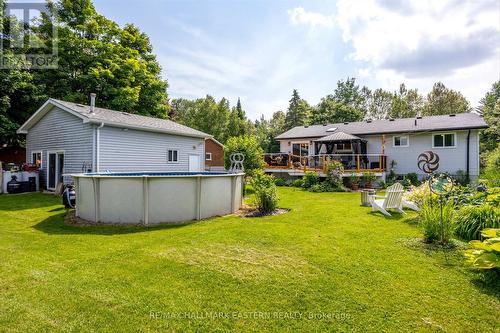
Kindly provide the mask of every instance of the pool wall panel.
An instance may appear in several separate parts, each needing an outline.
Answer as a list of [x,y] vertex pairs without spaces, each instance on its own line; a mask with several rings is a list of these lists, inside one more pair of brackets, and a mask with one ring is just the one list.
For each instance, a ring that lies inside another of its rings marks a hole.
[[193,194],[196,190],[196,179],[191,178],[160,178],[156,179],[148,178],[149,198],[149,224],[155,224],[165,222],[189,221],[197,218],[196,198]]
[[77,189],[77,216],[83,219],[95,222],[119,224],[141,224],[150,225],[162,223],[176,223],[235,213],[242,205],[242,189],[244,176],[232,174],[178,175],[90,175],[85,175],[73,175]]

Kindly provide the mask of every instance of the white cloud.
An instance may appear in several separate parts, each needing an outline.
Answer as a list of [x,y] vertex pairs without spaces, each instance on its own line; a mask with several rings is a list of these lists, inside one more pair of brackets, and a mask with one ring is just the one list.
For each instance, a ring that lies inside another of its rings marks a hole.
[[452,0],[445,1],[415,0],[411,1],[389,0],[372,0],[360,1],[338,0],[336,22],[341,31],[344,42],[352,44],[353,50],[350,58],[360,66],[359,73],[367,73],[367,68],[371,68],[372,80],[375,85],[384,86],[403,81],[418,87],[423,87],[427,91],[434,82],[439,80],[462,92],[474,103],[488,90],[491,84],[499,78],[500,68],[500,35],[498,6],[496,1],[478,1],[464,2]]
[[296,7],[288,11],[289,18],[293,25],[308,25],[313,28],[317,26],[326,27],[334,27],[335,19],[334,15],[326,15],[319,13],[306,11],[303,7]]

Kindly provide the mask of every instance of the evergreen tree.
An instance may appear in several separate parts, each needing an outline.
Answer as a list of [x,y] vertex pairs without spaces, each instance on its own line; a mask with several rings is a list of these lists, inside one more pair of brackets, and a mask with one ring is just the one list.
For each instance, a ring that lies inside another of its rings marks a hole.
[[308,103],[300,98],[298,91],[294,88],[292,95],[292,97],[289,102],[289,105],[285,120],[285,128],[290,129],[296,126],[302,126],[307,124],[310,112],[311,112],[311,108]]
[[240,98],[238,98],[236,108],[236,113],[238,117],[242,120],[245,120],[246,118],[246,117],[245,113],[242,108]]

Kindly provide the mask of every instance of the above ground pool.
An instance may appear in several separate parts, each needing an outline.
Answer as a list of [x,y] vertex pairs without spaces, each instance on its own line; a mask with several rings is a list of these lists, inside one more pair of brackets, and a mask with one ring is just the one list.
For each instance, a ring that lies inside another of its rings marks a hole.
[[72,175],[76,189],[76,216],[85,220],[98,223],[129,224],[141,224],[146,225],[164,223],[175,223],[235,213],[242,205],[244,173],[200,172],[172,172],[160,173],[145,172],[143,173],[98,173],[76,174]]

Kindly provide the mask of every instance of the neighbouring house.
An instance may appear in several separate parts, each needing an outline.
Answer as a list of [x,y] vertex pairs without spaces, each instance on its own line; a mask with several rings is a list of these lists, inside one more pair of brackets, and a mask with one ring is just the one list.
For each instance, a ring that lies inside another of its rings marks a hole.
[[91,100],[90,106],[53,99],[48,100],[19,128],[18,133],[26,134],[26,161],[32,163],[41,160],[41,187],[54,191],[60,181],[66,183],[71,181],[71,177],[62,177],[66,174],[89,172],[120,172],[143,171],[153,172],[186,171],[194,172],[204,170],[205,139],[211,138],[211,135],[168,120],[143,116],[95,107],[95,95]]
[[396,174],[401,175],[416,173],[422,178],[425,174],[417,165],[417,160],[422,153],[430,151],[439,157],[438,171],[458,174],[469,175],[471,179],[476,179],[479,175],[479,131],[488,127],[480,115],[473,113],[457,114],[399,119],[375,120],[295,127],[276,137],[280,144],[280,154],[265,154],[266,172],[284,175],[299,176],[308,170],[316,170],[324,175],[325,167],[328,161],[335,159],[341,161],[346,171],[346,176],[367,171],[374,172],[384,180],[392,165]]
[[205,141],[205,170],[212,171],[219,171],[224,170],[224,147],[222,143],[213,138],[207,138]]

